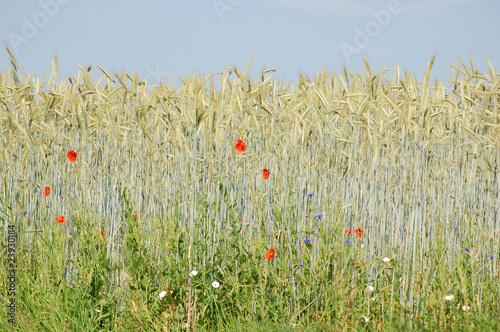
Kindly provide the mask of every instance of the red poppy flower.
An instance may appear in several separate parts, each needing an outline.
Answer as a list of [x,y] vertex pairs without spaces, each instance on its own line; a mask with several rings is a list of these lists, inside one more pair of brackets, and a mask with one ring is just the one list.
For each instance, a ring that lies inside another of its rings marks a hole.
[[270,173],[268,169],[264,168],[262,171],[263,180],[264,178],[265,180],[269,178]]
[[44,196],[47,197],[50,195],[50,188],[48,185],[45,189]]
[[134,212],[133,216],[137,219],[138,219],[137,213],[136,215]]
[[64,224],[66,221],[62,215],[57,215],[56,218],[57,223],[60,224]]
[[70,162],[75,162],[77,158],[77,153],[75,151],[71,150],[72,151],[69,151],[67,156]]
[[267,252],[265,257],[266,261],[267,259],[271,259],[273,258],[275,254],[275,250],[272,248],[270,248]]
[[103,230],[101,230],[101,234],[103,239],[105,238],[106,233],[103,232]]
[[344,230],[345,234],[352,234],[353,232],[352,228],[350,226],[347,230],[347,228]]
[[241,153],[245,151],[245,142],[240,139],[239,140],[238,138],[237,143],[235,147],[237,151]]
[[356,237],[361,238],[363,231],[362,232],[361,228],[359,228],[355,230]]

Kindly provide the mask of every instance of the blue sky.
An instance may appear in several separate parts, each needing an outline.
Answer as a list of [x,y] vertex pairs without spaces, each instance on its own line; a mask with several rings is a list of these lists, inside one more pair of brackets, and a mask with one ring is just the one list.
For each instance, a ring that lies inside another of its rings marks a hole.
[[[487,58],[500,72],[500,19],[500,0],[386,0],[382,1],[314,0],[154,0],[147,1],[61,0],[19,1],[0,0],[0,41],[10,46],[22,70],[43,78],[51,71],[51,61],[57,51],[62,78],[78,74],[77,63],[85,67],[92,65],[91,73],[96,78],[102,75],[96,64],[111,72],[125,70],[130,73],[138,72],[140,78],[155,83],[160,80],[168,80],[167,73],[171,74],[177,86],[179,76],[196,74],[207,75],[234,66],[245,72],[250,54],[254,53],[250,76],[257,77],[264,67],[276,69],[278,79],[294,83],[301,72],[312,77],[324,67],[337,73],[345,68],[354,72],[362,70],[363,56],[368,56],[373,73],[386,68],[398,65],[403,70],[409,70],[421,81],[428,61],[437,53],[432,77],[441,80],[449,80],[451,72],[450,63],[458,65],[461,58],[468,63],[471,55],[478,70],[488,71]],[[0,50],[0,73],[11,66],[8,54],[2,46]]]

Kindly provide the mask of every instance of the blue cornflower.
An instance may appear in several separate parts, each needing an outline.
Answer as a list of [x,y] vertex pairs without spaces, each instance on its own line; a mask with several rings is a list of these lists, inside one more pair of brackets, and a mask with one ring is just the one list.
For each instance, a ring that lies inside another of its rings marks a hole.
[[470,249],[466,247],[464,248],[463,249],[463,250],[469,253],[470,253]]
[[491,259],[492,259],[496,258],[492,255],[489,255],[490,260]]
[[25,215],[27,214],[27,211],[24,212],[20,214]]
[[376,274],[377,273],[377,269],[374,269],[374,273]]
[[199,157],[202,155],[198,154],[195,156],[199,158]]
[[251,224],[246,224],[246,227],[249,227],[250,225]]
[[316,214],[315,217],[320,218],[321,218],[325,215],[322,213],[318,214]]
[[309,193],[308,196],[311,197],[315,194],[313,193]]
[[352,243],[352,241],[348,239],[344,241],[346,242],[344,243]]
[[310,242],[313,240],[310,238],[304,238],[304,242]]
[[325,229],[329,230],[331,228],[329,226],[325,226]]
[[299,267],[304,267],[304,264],[299,264]]

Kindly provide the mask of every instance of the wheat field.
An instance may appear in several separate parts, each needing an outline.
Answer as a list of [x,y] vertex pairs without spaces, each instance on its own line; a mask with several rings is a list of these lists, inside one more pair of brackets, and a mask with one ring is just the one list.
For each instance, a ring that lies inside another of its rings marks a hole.
[[[77,77],[61,78],[56,55],[50,76],[34,78],[21,69],[11,53],[12,68],[0,73],[0,217],[4,257],[0,260],[1,330],[47,331],[292,330],[466,330],[475,328],[498,329],[500,312],[499,241],[500,76],[490,62],[487,74],[477,71],[472,60],[451,66],[450,80],[430,82],[433,58],[422,81],[396,67],[372,74],[368,59],[361,73],[320,71],[313,79],[302,73],[298,82],[288,83],[271,79],[274,69],[263,69],[259,77],[250,77],[251,57],[246,72],[233,67],[206,77],[186,76],[177,88],[172,80],[152,86],[127,72],[111,73],[101,67],[80,69]],[[15,322],[9,321],[8,233],[15,228],[16,265],[15,300]],[[100,71],[100,81],[94,81],[89,72]]]

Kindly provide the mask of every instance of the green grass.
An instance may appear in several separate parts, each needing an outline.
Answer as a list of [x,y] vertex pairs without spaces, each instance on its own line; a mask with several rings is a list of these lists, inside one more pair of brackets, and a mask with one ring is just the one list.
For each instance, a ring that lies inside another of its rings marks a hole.
[[[500,312],[498,187],[500,78],[491,65],[489,74],[478,73],[472,65],[453,66],[448,89],[443,82],[429,83],[430,64],[422,82],[394,67],[392,80],[383,72],[372,75],[368,62],[362,73],[319,73],[314,80],[304,76],[294,85],[272,80],[268,70],[255,80],[233,67],[220,74],[220,89],[213,88],[217,73],[207,78],[187,76],[182,87],[163,84],[151,87],[125,72],[111,76],[107,71],[97,84],[84,69],[69,81],[57,77],[57,63],[45,83],[20,71],[13,57],[13,68],[0,75],[0,218],[2,226],[0,270],[0,330],[22,331],[163,331],[167,330],[286,331],[308,331],[497,330]],[[16,325],[7,321],[8,224],[16,228]],[[246,143],[246,152],[238,153],[234,147],[239,137]],[[71,163],[65,155],[71,150],[78,151],[77,162]],[[360,238],[343,231],[348,228],[364,230]],[[273,260],[263,259],[271,246],[277,251]],[[68,222],[59,225],[54,219],[62,214]],[[270,170],[269,180],[262,179],[262,168]],[[47,185],[52,188],[49,197],[42,195]]]

